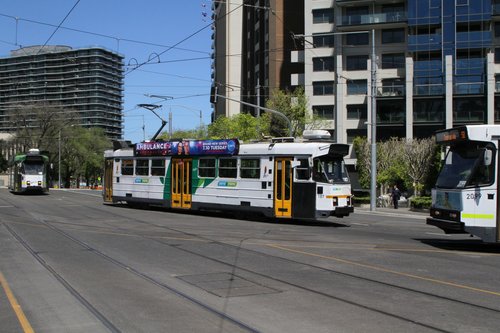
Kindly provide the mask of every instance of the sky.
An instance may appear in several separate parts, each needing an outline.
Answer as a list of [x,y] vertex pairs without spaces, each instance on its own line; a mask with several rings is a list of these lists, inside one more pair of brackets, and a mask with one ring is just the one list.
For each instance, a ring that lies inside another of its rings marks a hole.
[[[144,0],[140,1],[122,0],[2,0],[0,8],[0,57],[8,57],[11,50],[33,45],[66,45],[75,49],[94,46],[103,47],[124,56],[124,138],[135,143],[152,137],[161,125],[161,120],[148,110],[137,106],[139,104],[157,104],[163,106],[155,111],[167,121],[171,112],[173,129],[193,129],[200,125],[200,112],[203,124],[210,124],[211,106],[209,100],[211,80],[211,0]],[[147,95],[167,96],[167,100],[145,96]],[[168,124],[163,131],[168,131]]]

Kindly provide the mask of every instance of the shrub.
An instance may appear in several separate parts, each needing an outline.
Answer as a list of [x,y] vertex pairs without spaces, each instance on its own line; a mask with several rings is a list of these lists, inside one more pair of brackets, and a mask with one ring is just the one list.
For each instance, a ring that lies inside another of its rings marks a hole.
[[370,197],[362,197],[354,196],[353,201],[354,204],[370,204]]
[[432,199],[431,197],[423,196],[421,197],[415,197],[411,198],[410,202],[410,206],[411,208],[420,209],[428,209],[430,208],[432,203]]

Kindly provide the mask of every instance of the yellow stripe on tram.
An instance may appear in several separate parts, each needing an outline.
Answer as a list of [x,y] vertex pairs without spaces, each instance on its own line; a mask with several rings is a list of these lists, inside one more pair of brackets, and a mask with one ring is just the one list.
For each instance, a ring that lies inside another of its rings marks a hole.
[[480,214],[466,213],[462,213],[462,218],[467,218],[484,219],[494,219],[494,214]]
[[0,282],[10,303],[10,304],[16,315],[22,328],[25,333],[35,333],[31,325],[27,319],[21,307],[17,301],[14,295],[2,273],[0,271]]

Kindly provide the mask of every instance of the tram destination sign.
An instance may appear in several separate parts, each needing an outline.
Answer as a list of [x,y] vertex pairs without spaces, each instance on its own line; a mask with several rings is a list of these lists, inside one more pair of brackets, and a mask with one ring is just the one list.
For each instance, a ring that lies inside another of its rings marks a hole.
[[137,143],[134,148],[134,156],[164,156],[213,155],[236,155],[239,150],[239,141],[236,139],[223,139],[221,140],[192,140],[170,141],[163,141],[145,142]]
[[458,127],[456,128],[438,131],[435,133],[437,143],[451,143],[459,141],[463,141],[468,139],[467,129],[464,127]]

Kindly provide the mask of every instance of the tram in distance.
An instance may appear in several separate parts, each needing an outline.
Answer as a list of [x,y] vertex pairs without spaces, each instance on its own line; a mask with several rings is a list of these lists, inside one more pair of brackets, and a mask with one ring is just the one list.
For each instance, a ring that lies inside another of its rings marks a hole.
[[432,204],[430,212],[431,217],[427,218],[427,224],[436,226],[448,233],[467,233],[481,238],[484,242],[493,243],[500,242],[500,218],[499,214],[500,200],[498,193],[499,185],[499,161],[498,152],[500,140],[500,125],[468,125],[436,132],[436,142],[448,148],[444,163],[437,179],[435,187],[432,191]]
[[125,202],[130,205],[152,205],[175,209],[229,211],[255,213],[274,218],[317,219],[333,216],[341,217],[347,216],[353,211],[350,181],[342,158],[348,154],[349,146],[325,141],[305,140],[297,143],[291,138],[280,138],[268,142],[241,144],[237,139],[225,140],[181,140],[145,142],[105,152],[105,170],[103,192],[104,201],[110,203]]
[[34,193],[45,193],[49,191],[48,172],[48,164],[49,160],[48,156],[40,153],[39,149],[31,149],[26,153],[15,155],[9,166],[9,183],[8,188],[13,193],[25,193],[29,192]]

